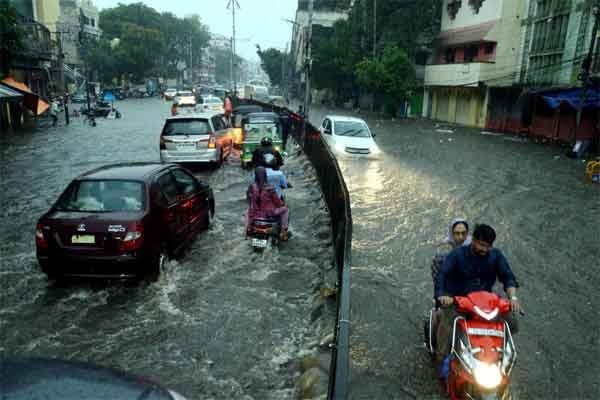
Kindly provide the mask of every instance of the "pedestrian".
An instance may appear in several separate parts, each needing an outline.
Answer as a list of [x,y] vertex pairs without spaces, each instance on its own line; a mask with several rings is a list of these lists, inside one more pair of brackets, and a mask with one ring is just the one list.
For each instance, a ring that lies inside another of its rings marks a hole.
[[59,108],[58,103],[56,99],[52,99],[50,109],[50,115],[53,121],[52,124],[53,127],[56,127],[58,119]]
[[227,93],[224,100],[224,107],[223,105],[224,111],[224,115],[228,125],[228,127],[232,127],[232,119],[231,121],[232,111],[233,107],[229,92],[227,92]]

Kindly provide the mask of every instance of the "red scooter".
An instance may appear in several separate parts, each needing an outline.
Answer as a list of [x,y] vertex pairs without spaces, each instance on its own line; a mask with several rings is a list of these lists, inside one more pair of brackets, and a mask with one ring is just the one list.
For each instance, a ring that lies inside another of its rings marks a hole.
[[[455,296],[454,300],[459,312],[464,315],[455,319],[452,332],[452,346],[448,365],[447,391],[452,400],[511,400],[510,385],[511,373],[516,361],[516,350],[508,324],[497,317],[510,313],[510,301],[490,292],[481,291],[471,293],[466,296]],[[431,309],[428,321],[425,324],[425,344],[428,351],[433,355],[435,354],[435,332],[437,321],[436,309]]]

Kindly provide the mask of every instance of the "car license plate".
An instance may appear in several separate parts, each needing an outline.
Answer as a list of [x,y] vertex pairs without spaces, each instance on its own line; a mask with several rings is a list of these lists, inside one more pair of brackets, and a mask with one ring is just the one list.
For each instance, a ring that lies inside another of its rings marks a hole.
[[252,241],[252,246],[255,247],[265,248],[267,245],[267,240],[265,239],[259,239],[253,238]]
[[179,143],[181,144],[177,144],[177,150],[182,151],[192,151],[196,150],[196,144],[194,143]]
[[93,235],[73,235],[71,239],[72,244],[95,244],[95,236]]

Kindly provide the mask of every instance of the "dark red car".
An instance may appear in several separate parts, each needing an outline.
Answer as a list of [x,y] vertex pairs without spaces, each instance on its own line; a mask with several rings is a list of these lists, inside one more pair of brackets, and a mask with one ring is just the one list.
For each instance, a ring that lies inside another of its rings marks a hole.
[[215,209],[213,193],[209,185],[200,181],[184,168],[174,164],[144,163],[128,163],[105,166],[86,173],[73,180],[48,212],[39,219],[35,234],[38,260],[44,273],[50,278],[73,277],[139,278],[146,276],[156,278],[163,269],[168,258],[174,256],[191,241],[199,230],[209,226],[214,215]]

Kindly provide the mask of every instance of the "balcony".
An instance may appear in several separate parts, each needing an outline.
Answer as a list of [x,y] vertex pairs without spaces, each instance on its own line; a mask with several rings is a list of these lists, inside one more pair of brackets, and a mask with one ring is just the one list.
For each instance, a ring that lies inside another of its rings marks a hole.
[[425,69],[425,75],[424,84],[427,86],[477,86],[479,82],[484,81],[490,78],[495,67],[494,62],[473,62],[469,63],[457,63],[447,64],[427,65]]
[[24,48],[20,55],[22,57],[39,60],[52,60],[52,46],[50,32],[46,27],[39,23],[35,22],[24,22],[20,24],[25,33],[23,42]]

